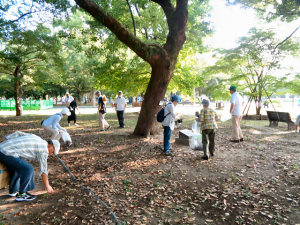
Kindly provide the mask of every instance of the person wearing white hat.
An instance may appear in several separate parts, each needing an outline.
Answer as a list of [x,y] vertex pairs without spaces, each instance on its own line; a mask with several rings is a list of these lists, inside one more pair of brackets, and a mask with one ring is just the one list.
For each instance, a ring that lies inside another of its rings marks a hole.
[[0,144],[0,160],[7,168],[10,178],[9,192],[9,196],[12,197],[16,196],[16,201],[32,201],[37,197],[27,192],[35,189],[34,176],[34,170],[32,165],[25,160],[38,160],[40,167],[40,172],[39,176],[42,178],[45,188],[49,194],[55,192],[49,183],[47,167],[47,160],[48,156],[54,154],[58,154],[60,147],[60,143],[56,140],[52,140],[46,141],[36,135],[17,131],[5,137],[7,140],[1,143]]
[[63,116],[70,116],[71,114],[68,108],[64,108],[60,113],[57,113],[44,120],[41,124],[43,128],[44,128],[46,132],[50,133],[51,136],[50,139],[55,140],[60,140],[61,136],[61,132],[66,132],[66,129],[61,127],[59,123]]
[[65,104],[67,108],[68,106],[69,108],[70,103],[75,100],[74,99],[69,93],[70,92],[66,92],[66,96],[62,99],[62,104]]

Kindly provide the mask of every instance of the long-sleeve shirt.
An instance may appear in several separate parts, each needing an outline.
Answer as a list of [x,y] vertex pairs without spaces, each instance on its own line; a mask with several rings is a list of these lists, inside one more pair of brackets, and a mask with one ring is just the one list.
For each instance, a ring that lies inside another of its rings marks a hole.
[[164,110],[164,114],[165,118],[162,123],[163,126],[169,126],[171,130],[174,130],[176,117],[175,108],[173,103],[171,102],[169,102],[166,106]]
[[210,108],[203,108],[200,112],[200,114],[198,120],[201,124],[200,125],[201,130],[210,129],[218,129],[216,121],[219,120],[218,116],[214,110]]
[[30,160],[36,160],[39,162],[40,168],[40,176],[43,172],[47,175],[48,175],[47,166],[47,160],[49,152],[48,151],[48,142],[39,137],[33,134],[30,134],[17,131],[7,136],[6,137],[7,140],[1,143],[0,144],[0,152],[8,156],[11,156],[17,158],[21,157]]
[[55,130],[57,131],[59,129],[63,130],[65,129],[61,127],[59,123],[63,116],[62,113],[57,113],[53,115],[43,121],[42,125],[45,126],[50,127]]

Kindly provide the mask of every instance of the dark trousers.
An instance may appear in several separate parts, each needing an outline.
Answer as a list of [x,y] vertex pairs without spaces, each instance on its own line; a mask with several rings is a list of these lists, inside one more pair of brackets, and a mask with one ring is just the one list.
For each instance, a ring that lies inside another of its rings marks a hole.
[[117,115],[119,123],[119,126],[123,128],[124,128],[124,110],[120,111],[117,111]]
[[[215,132],[214,129],[204,129],[206,130],[202,130],[202,142],[203,146],[204,156],[208,156],[208,150],[209,148],[210,156],[212,156],[214,155],[215,148],[215,144],[214,140],[215,136]],[[209,140],[209,145],[208,143]]]
[[168,152],[170,148],[170,141],[172,133],[171,128],[168,126],[164,126],[164,152]]
[[68,118],[68,123],[71,123],[69,122],[73,120],[75,124],[76,123],[77,117],[75,111],[74,109],[74,111],[70,111],[71,113],[70,117],[69,115]]
[[12,193],[17,193],[15,192],[24,193],[33,189],[35,188],[34,179],[34,170],[32,166],[26,161],[22,158],[17,158],[10,156],[8,156],[0,152],[0,161],[4,164],[6,165],[10,178],[9,192]]

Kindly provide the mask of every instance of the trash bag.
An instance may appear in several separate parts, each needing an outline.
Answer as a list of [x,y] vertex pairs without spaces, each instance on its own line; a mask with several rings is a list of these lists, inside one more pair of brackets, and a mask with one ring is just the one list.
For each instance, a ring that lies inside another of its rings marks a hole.
[[200,122],[199,122],[195,120],[194,121],[192,126],[192,130],[194,134],[200,134]]
[[65,132],[62,132],[61,134],[63,142],[68,146],[71,146],[72,145],[72,141],[70,136],[69,133]]
[[192,150],[201,150],[203,149],[202,140],[202,135],[200,134],[195,134],[190,138],[189,143],[189,145]]

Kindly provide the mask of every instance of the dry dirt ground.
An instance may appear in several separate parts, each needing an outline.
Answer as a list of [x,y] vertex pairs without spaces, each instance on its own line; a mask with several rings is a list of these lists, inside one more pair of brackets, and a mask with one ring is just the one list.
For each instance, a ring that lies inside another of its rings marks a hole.
[[[132,136],[133,129],[137,119],[137,114],[126,114],[126,129],[118,129],[115,114],[108,114],[107,119],[114,129],[100,133],[96,120],[96,115],[79,115],[79,127],[72,126],[67,128],[73,139],[74,144],[70,147],[63,147],[59,155],[81,183],[75,184],[53,156],[48,159],[50,183],[57,192],[50,195],[45,192],[41,181],[37,179],[37,188],[32,192],[39,195],[35,201],[26,203],[16,203],[13,198],[8,198],[6,189],[0,191],[0,224],[115,224],[111,216],[104,207],[91,196],[82,190],[79,185],[86,186],[102,199],[112,210],[121,224],[294,224],[300,224],[300,134],[286,130],[287,126],[281,123],[279,128],[268,128],[268,121],[243,121],[242,127],[246,140],[241,143],[230,143],[231,126],[229,122],[219,124],[220,128],[216,136],[216,155],[212,160],[206,161],[201,160],[202,152],[190,150],[188,146],[177,145],[173,143],[174,151],[173,156],[162,156],[162,134],[145,139]],[[46,116],[25,116],[20,118],[12,117],[0,117],[0,133],[1,137],[17,130],[38,134],[40,122]],[[193,117],[185,117],[183,127],[191,127]],[[178,129],[173,132],[173,140],[178,134]],[[66,119],[60,124],[66,128]]]

